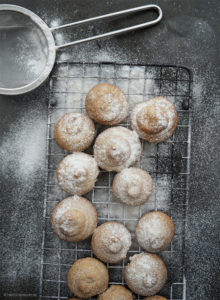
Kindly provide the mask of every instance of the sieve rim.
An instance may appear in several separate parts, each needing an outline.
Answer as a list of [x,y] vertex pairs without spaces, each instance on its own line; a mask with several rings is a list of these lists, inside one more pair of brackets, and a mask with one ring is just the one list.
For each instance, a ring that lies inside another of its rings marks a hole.
[[5,95],[18,95],[26,93],[33,90],[34,89],[41,85],[48,77],[54,65],[56,56],[55,42],[52,34],[48,26],[47,25],[41,18],[31,11],[25,8],[16,5],[4,4],[0,4],[0,11],[12,11],[20,13],[25,15],[31,19],[34,24],[39,27],[44,35],[47,42],[48,50],[48,57],[47,61],[43,70],[35,80],[28,84],[17,88],[4,88],[0,87],[0,94]]

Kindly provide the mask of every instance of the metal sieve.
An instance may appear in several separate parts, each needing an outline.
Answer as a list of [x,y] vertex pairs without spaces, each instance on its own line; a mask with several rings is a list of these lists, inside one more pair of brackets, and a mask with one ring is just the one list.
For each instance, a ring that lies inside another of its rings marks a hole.
[[[39,17],[31,11],[19,6],[4,4],[0,6],[0,94],[11,95],[18,95],[33,90],[46,80],[53,68],[56,55],[56,50],[66,47],[110,36],[112,36],[157,24],[162,18],[162,11],[160,7],[156,5],[147,5],[121,11],[100,16],[79,21],[51,28]],[[98,35],[60,45],[56,45],[52,32],[56,30],[77,25],[116,16],[120,16],[124,14],[128,14],[146,10],[156,10],[158,14],[157,18],[151,21]]]

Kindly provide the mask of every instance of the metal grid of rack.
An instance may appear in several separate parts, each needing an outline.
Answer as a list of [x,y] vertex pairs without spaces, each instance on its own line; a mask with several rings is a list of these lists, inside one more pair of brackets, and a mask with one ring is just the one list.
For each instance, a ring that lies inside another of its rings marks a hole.
[[[190,120],[191,104],[191,88],[192,80],[190,71],[184,67],[172,66],[118,64],[106,63],[58,63],[55,68],[50,81],[50,94],[48,110],[48,148],[46,170],[46,183],[44,209],[45,226],[43,232],[40,289],[40,299],[66,299],[72,294],[68,289],[66,279],[68,270],[75,260],[81,258],[93,255],[90,246],[90,239],[77,243],[69,243],[61,240],[53,233],[49,223],[50,212],[56,204],[68,195],[60,189],[56,181],[56,168],[59,162],[67,152],[61,149],[55,142],[53,136],[53,129],[56,122],[64,113],[74,111],[85,111],[84,104],[86,94],[92,86],[100,82],[109,82],[117,85],[127,96],[131,109],[135,104],[160,95],[166,96],[175,103],[178,113],[178,127],[172,138],[156,145],[141,141],[143,151],[141,159],[137,165],[151,174],[154,184],[154,191],[148,202],[139,207],[128,207],[118,202],[111,192],[111,185],[114,174],[102,170],[94,189],[84,196],[92,201],[98,212],[99,224],[111,220],[117,220],[123,222],[132,233],[132,245],[128,254],[128,258],[119,264],[108,264],[110,279],[110,284],[124,284],[123,268],[128,261],[130,256],[141,251],[134,237],[134,231],[137,220],[145,213],[154,210],[163,211],[173,218],[175,225],[175,237],[169,248],[159,254],[168,267],[168,280],[161,293],[170,300],[186,300],[186,282],[184,274],[185,235],[186,225],[186,212],[188,200],[188,186],[190,167],[190,156],[191,124]],[[122,125],[129,128],[129,117]],[[97,133],[106,128],[97,125]],[[92,154],[92,147],[85,152]],[[135,299],[140,299],[137,295]]]

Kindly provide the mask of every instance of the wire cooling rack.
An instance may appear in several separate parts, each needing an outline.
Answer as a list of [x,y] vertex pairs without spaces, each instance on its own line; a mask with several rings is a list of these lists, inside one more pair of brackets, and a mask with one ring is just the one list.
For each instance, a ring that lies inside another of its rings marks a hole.
[[[50,94],[48,110],[48,156],[46,168],[46,184],[44,208],[45,227],[43,233],[40,283],[40,299],[66,299],[72,295],[68,289],[66,280],[68,270],[76,259],[93,256],[90,245],[91,238],[78,243],[69,243],[61,240],[52,232],[49,222],[50,212],[56,204],[68,195],[60,189],[56,181],[56,169],[59,162],[67,152],[58,147],[53,137],[53,129],[57,120],[66,112],[85,111],[84,104],[86,93],[96,84],[100,82],[107,82],[115,84],[127,95],[131,109],[135,104],[160,95],[165,96],[175,103],[178,113],[178,126],[172,138],[156,145],[141,141],[143,153],[140,161],[137,165],[151,174],[154,184],[153,194],[147,203],[139,207],[128,207],[118,202],[111,192],[113,173],[102,171],[93,190],[84,196],[93,202],[98,212],[99,220],[99,225],[109,220],[117,220],[125,224],[132,234],[132,245],[129,252],[128,257],[141,251],[135,240],[134,233],[136,222],[144,214],[153,210],[163,211],[173,218],[175,225],[175,235],[172,243],[169,248],[159,254],[168,267],[168,280],[160,294],[171,300],[186,300],[186,282],[184,272],[185,235],[186,225],[186,212],[188,200],[188,187],[190,167],[190,150],[191,130],[190,126],[191,98],[191,88],[192,80],[190,71],[184,67],[149,65],[150,66],[104,63],[57,63],[50,82]],[[128,258],[119,264],[108,264],[110,279],[110,284],[125,284],[123,272],[124,266],[128,262]],[[129,118],[121,125],[129,128]],[[106,128],[98,126],[98,132]],[[92,149],[88,149],[87,153],[92,153]],[[140,299],[137,295],[135,299]]]

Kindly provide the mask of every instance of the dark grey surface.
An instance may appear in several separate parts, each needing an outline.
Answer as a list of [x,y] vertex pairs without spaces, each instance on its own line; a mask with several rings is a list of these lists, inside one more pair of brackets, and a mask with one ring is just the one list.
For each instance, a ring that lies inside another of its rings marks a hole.
[[[219,246],[219,215],[220,211],[219,196],[219,179],[220,175],[219,162],[220,95],[219,84],[219,59],[218,55],[220,27],[218,20],[219,1],[194,0],[188,1],[162,0],[153,2],[162,6],[164,13],[164,19],[160,24],[152,28],[110,39],[80,45],[58,54],[57,59],[75,61],[104,61],[151,64],[174,64],[183,65],[191,69],[194,76],[193,93],[192,148],[190,198],[188,213],[188,227],[186,240],[187,272],[187,300],[218,300],[220,294],[219,267],[220,263]],[[24,293],[37,294],[39,288],[40,254],[43,213],[44,164],[45,158],[47,107],[47,82],[33,93],[17,97],[0,97],[1,103],[0,117],[1,147],[1,170],[0,174],[1,182],[1,248],[2,264],[0,276],[1,295],[5,293]],[[93,1],[89,0],[79,1],[44,1],[29,1],[4,1],[4,3],[11,3],[21,5],[34,11],[50,25],[51,21],[57,21],[63,23],[148,3],[152,1]],[[42,151],[36,154],[33,150],[33,158],[39,161],[22,176],[19,163],[24,155],[29,140],[32,144],[32,148],[41,146]],[[99,28],[108,30],[121,22],[111,22],[101,25],[97,30],[92,25],[88,26],[90,34],[101,32]],[[74,37],[81,36],[86,30],[73,31]],[[64,37],[65,41],[70,39],[72,32],[68,31]],[[35,139],[33,135],[36,131],[41,134]],[[22,134],[18,134],[21,126]],[[59,42],[62,36],[57,36]]]

